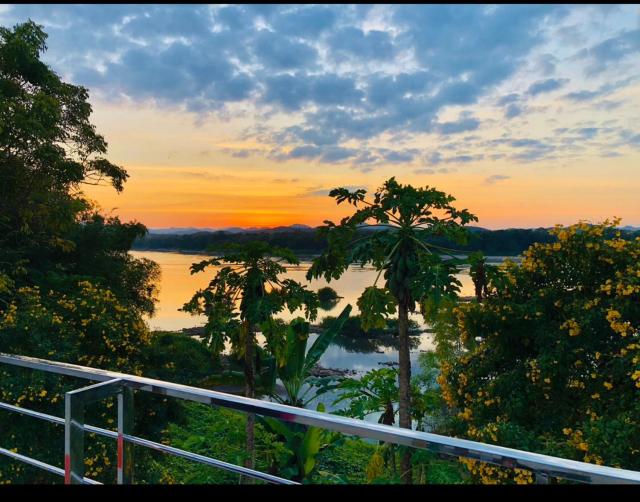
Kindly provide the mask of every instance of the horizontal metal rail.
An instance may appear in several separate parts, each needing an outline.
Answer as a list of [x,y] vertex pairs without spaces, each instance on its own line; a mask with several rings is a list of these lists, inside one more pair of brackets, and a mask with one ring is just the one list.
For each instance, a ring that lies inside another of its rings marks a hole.
[[165,453],[184,458],[239,474],[240,474],[272,483],[291,485],[298,485],[299,483],[289,480],[236,465],[173,447],[130,435],[125,435],[124,438],[134,444],[146,447]]
[[[228,471],[272,483],[290,485],[298,485],[299,483],[272,475],[215,459],[167,445],[159,443],[132,435],[125,434],[124,439],[134,444],[172,455],[181,457]],[[0,402],[0,409],[3,409],[54,423],[54,424],[65,426],[65,419],[63,418],[31,410],[6,403]],[[91,433],[115,439],[119,436],[116,431],[106,429],[84,424],[84,430]],[[64,470],[58,468],[47,464],[42,464],[51,467],[51,472],[64,475]],[[0,453],[7,450],[0,448]]]
[[[64,477],[65,473],[64,469],[37,460],[0,447],[0,454],[11,458],[54,474],[59,475]],[[103,483],[84,477],[83,480],[83,484],[100,485]]]
[[289,422],[319,427],[344,433],[422,449],[445,455],[469,458],[505,467],[527,469],[543,475],[588,483],[640,483],[640,472],[597,465],[462,439],[367,422],[360,420],[254,399],[132,375],[28,357],[0,353],[0,362],[13,365],[96,381],[121,380],[127,385],[137,389],[206,404],[220,406],[245,412],[274,417]]

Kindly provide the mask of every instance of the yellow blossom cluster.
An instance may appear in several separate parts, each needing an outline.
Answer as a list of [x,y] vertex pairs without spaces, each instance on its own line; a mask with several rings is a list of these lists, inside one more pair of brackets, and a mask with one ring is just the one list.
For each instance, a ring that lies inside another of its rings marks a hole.
[[630,322],[628,321],[621,322],[620,320],[622,316],[618,311],[610,308],[607,312],[606,318],[609,323],[612,330],[617,333],[624,337],[631,333],[633,329]]
[[527,377],[530,378],[531,382],[534,383],[538,382],[540,380],[540,376],[541,372],[537,364],[538,364],[536,360],[535,359],[527,362],[527,363],[530,368],[530,369],[526,374]]
[[579,325],[575,319],[570,319],[566,321],[560,326],[560,329],[568,329],[569,333],[569,336],[577,336],[581,333],[581,329]]

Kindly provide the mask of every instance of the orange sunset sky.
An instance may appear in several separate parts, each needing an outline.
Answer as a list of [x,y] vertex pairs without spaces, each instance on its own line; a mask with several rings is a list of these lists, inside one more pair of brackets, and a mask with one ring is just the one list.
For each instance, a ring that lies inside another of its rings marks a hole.
[[374,190],[393,175],[402,183],[434,186],[455,196],[459,207],[471,210],[484,228],[533,227],[621,216],[623,225],[640,225],[640,14],[638,5],[498,5],[376,5],[192,6],[168,5],[1,5],[0,24],[7,27],[30,18],[43,25],[49,36],[45,59],[65,80],[88,87],[94,111],[92,121],[109,143],[108,159],[126,168],[131,176],[119,195],[111,187],[87,187],[83,190],[107,212],[151,227],[268,227],[298,223],[314,226],[346,214],[347,208],[336,205],[327,192],[337,186]]

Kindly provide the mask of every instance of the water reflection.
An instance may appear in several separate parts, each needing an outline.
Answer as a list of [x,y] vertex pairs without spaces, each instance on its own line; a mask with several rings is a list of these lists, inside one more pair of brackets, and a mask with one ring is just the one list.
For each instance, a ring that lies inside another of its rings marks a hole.
[[[218,268],[210,267],[204,272],[190,275],[191,264],[211,257],[206,255],[184,254],[172,252],[132,251],[131,254],[136,257],[146,257],[160,264],[162,274],[157,312],[149,321],[152,329],[174,331],[205,324],[204,316],[193,316],[178,310],[190,299],[196,290],[206,287]],[[369,267],[351,267],[338,279],[328,283],[323,279],[306,280],[305,275],[310,265],[309,260],[297,266],[288,266],[286,277],[300,282],[315,290],[328,285],[336,290],[340,296],[330,312],[338,314],[348,303],[353,306],[352,316],[359,313],[356,302],[365,287],[374,283],[377,274],[375,270]],[[456,276],[462,283],[461,295],[473,295],[473,286],[467,270]],[[289,321],[302,313],[298,311],[293,313],[286,311],[279,316]],[[418,312],[409,317],[422,324],[422,318]],[[318,317],[323,317],[322,310]]]
[[[379,353],[383,353],[385,349],[389,348],[394,350],[398,350],[398,336],[391,334],[385,334],[374,337],[360,336],[345,336],[339,335],[334,339],[333,344],[342,348],[348,352],[363,353],[369,353],[374,352]],[[416,350],[420,345],[420,336],[411,336],[409,340],[411,350]]]

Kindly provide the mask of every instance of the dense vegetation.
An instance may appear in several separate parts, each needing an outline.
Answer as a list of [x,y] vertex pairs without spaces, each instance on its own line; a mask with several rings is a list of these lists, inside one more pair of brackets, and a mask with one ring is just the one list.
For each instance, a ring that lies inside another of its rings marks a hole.
[[[457,416],[452,422],[452,432],[472,439],[594,463],[640,470],[640,240],[624,240],[616,229],[616,222],[592,226],[584,223],[553,229],[558,241],[552,244],[537,244],[528,249],[521,264],[508,263],[503,270],[494,271],[488,285],[488,295],[481,301],[454,305],[441,313],[437,327],[438,352],[442,365],[440,381],[445,399]],[[494,482],[513,478],[512,472],[469,461],[469,467],[479,481]],[[520,473],[514,478],[526,482],[528,475]]]
[[[261,231],[231,232],[222,231],[210,232],[206,231],[180,235],[176,234],[158,234],[150,233],[135,240],[133,246],[134,250],[152,250],[190,252],[205,252],[210,249],[221,249],[226,245],[232,243],[244,243],[254,240],[265,241],[274,246],[287,247],[300,255],[316,255],[326,251],[326,240],[317,234],[316,229],[283,229],[276,231],[265,230]],[[470,226],[468,243],[464,244],[456,244],[447,239],[430,237],[424,241],[443,247],[454,248],[464,253],[480,251],[489,256],[517,256],[533,244],[555,242],[555,238],[549,229],[540,228],[534,229],[514,229],[488,230]],[[640,235],[640,231],[622,230],[623,238],[631,239]]]
[[[151,336],[142,317],[154,312],[155,281],[160,273],[157,265],[151,261],[134,259],[128,252],[135,238],[142,236],[146,230],[140,223],[121,223],[117,217],[104,217],[81,193],[82,184],[107,183],[120,192],[128,176],[125,170],[105,159],[107,144],[89,121],[91,109],[86,88],[66,84],[38,58],[45,49],[46,34],[33,22],[17,25],[14,30],[0,29],[0,351],[47,358],[140,374],[143,370],[142,352]],[[58,415],[62,415],[63,395],[70,381],[57,376],[2,366],[0,399]],[[62,462],[60,427],[28,419],[11,420],[3,416],[0,432],[3,445],[59,466]],[[107,454],[114,446],[98,440],[92,446],[87,466],[92,476],[112,475],[115,468]],[[17,482],[50,478],[46,475],[8,461],[3,457],[0,461],[0,477]],[[143,428],[156,418],[148,414],[142,397],[138,421]],[[109,425],[114,419],[103,412],[89,414],[97,425]]]

